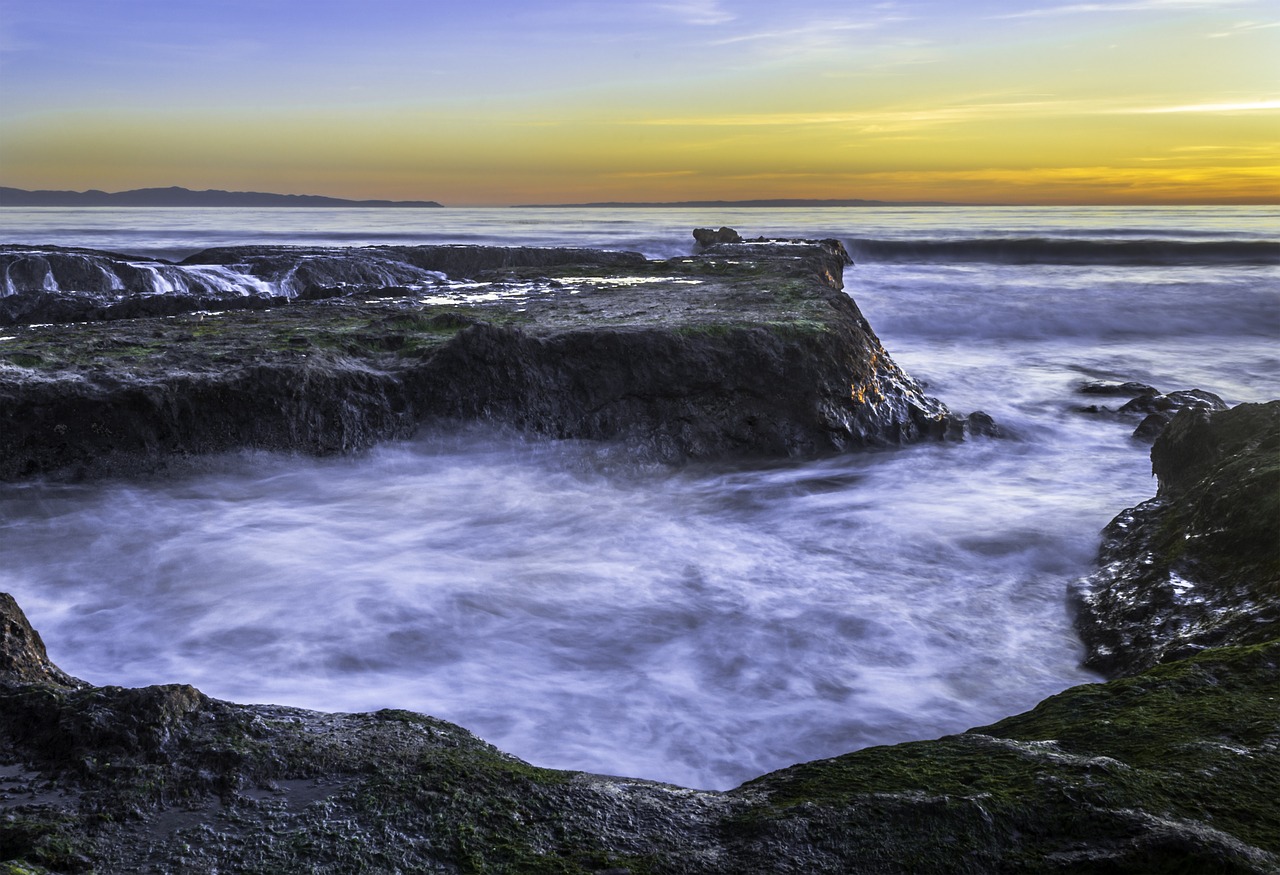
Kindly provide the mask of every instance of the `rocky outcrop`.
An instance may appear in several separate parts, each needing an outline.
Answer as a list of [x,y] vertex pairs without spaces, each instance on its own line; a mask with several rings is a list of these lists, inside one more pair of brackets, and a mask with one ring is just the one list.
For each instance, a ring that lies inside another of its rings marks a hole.
[[[1222,872],[1267,873],[1280,866],[1280,809],[1271,790],[1280,779],[1280,735],[1274,700],[1280,643],[1215,650],[1134,678],[1070,689],[1023,715],[943,739],[869,749],[768,774],[728,793],[695,791],[641,780],[541,769],[502,753],[455,725],[414,713],[331,714],[217,702],[182,684],[130,690],[77,684],[51,668],[30,635],[6,635],[0,642],[0,857],[15,871],[311,872],[400,871],[687,873]],[[0,597],[3,628],[30,629],[15,603]]]
[[[348,452],[412,433],[422,422],[439,418],[488,419],[549,436],[626,441],[648,456],[664,459],[805,455],[994,431],[988,418],[956,418],[895,365],[851,299],[841,291],[845,254],[838,244],[791,241],[718,245],[697,256],[652,262],[632,253],[482,247],[378,247],[348,251],[263,248],[209,250],[182,266],[225,267],[268,288],[269,307],[71,324],[12,326],[0,346],[0,479],[69,472],[82,475],[152,467],[191,455],[243,448],[325,453]],[[116,255],[79,253],[85,275],[118,267]],[[287,286],[295,293],[287,302],[274,294]]]
[[1193,389],[1161,393],[1152,386],[1132,381],[1121,383],[1106,381],[1091,381],[1080,386],[1078,390],[1083,395],[1129,398],[1126,402],[1116,410],[1100,405],[1092,404],[1075,408],[1080,413],[1113,415],[1120,419],[1139,420],[1132,437],[1147,442],[1154,441],[1179,411],[1185,408],[1194,408],[1206,410],[1226,410],[1227,405],[1219,395],[1199,389]]
[[1079,612],[1077,626],[1090,652],[1085,664],[1109,674],[1128,674],[1220,644],[1260,642],[1280,637],[1280,400],[1264,404],[1244,404],[1220,413],[1196,406],[1180,411],[1158,437],[1151,451],[1154,474],[1160,479],[1156,498],[1121,513],[1105,530],[1099,571],[1076,590]]
[[718,229],[698,228],[693,230],[692,234],[697,245],[701,247],[708,247],[723,244],[733,244],[743,242],[740,234],[734,229],[722,226]]

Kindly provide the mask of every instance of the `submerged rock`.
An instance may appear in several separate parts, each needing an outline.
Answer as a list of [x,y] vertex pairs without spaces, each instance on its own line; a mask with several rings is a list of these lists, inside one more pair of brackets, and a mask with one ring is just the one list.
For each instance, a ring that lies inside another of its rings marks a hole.
[[[633,253],[497,247],[376,247],[348,250],[253,247],[209,250],[175,267],[231,267],[275,292],[293,283],[292,299],[242,297],[272,306],[73,324],[13,326],[0,344],[0,480],[49,473],[94,474],[157,466],[168,459],[246,447],[325,454],[358,450],[380,440],[409,436],[422,422],[437,418],[488,419],[553,437],[620,440],[662,460],[817,454],[992,431],[988,422],[958,419],[893,363],[851,298],[842,292],[843,248],[827,240],[720,244],[697,256],[650,262]],[[110,254],[91,254],[93,265],[116,264]]]
[[[1026,713],[958,736],[866,750],[783,769],[721,794],[639,780],[543,769],[506,755],[457,726],[428,716],[390,709],[369,714],[327,714],[267,705],[237,705],[212,699],[184,684],[127,689],[74,683],[48,664],[42,650],[6,639],[0,674],[0,856],[16,871],[324,871],[440,871],[600,873],[1090,872],[1274,872],[1280,861],[1280,808],[1271,789],[1280,781],[1280,737],[1274,702],[1280,643],[1218,650],[1132,678],[1068,690]],[[0,626],[30,630],[16,603],[0,596]]]
[[1224,642],[1253,643],[1280,637],[1280,400],[1262,404],[1244,404],[1222,412],[1198,406],[1181,409],[1156,440],[1151,452],[1153,472],[1160,479],[1156,498],[1121,513],[1104,531],[1100,570],[1077,589],[1078,629],[1089,650],[1086,665],[1112,675],[1132,673]]
[[1159,392],[1153,387],[1136,381],[1129,381],[1121,383],[1110,381],[1090,381],[1080,386],[1078,391],[1083,394],[1133,398],[1140,396],[1155,395]]
[[1162,393],[1153,387],[1139,382],[1091,381],[1080,386],[1078,391],[1084,395],[1121,397],[1131,399],[1116,410],[1097,404],[1084,405],[1074,409],[1080,413],[1112,415],[1131,420],[1142,417],[1132,434],[1135,439],[1153,442],[1178,411],[1184,408],[1200,408],[1210,410],[1225,410],[1227,406],[1223,399],[1213,393],[1198,389],[1194,389]]

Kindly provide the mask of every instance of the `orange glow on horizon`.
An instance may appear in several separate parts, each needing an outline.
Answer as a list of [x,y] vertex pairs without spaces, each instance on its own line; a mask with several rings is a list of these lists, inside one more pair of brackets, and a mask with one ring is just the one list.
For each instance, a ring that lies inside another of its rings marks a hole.
[[[171,186],[438,202],[452,206],[631,201],[842,199],[1019,204],[1280,204],[1280,28],[1237,11],[1261,2],[1160,4],[1028,5],[1004,15],[968,16],[962,5],[938,7],[933,17],[834,18],[824,5],[805,0],[769,29],[724,3],[702,4],[672,25],[679,4],[662,4],[666,18],[604,10],[602,22],[581,25],[602,41],[593,55],[551,3],[523,6],[523,30],[497,33],[503,53],[472,43],[441,59],[382,31],[350,46],[349,66],[335,68],[289,44],[293,31],[258,56],[247,43],[237,64],[226,64],[216,42],[201,56],[106,58],[57,90],[44,79],[54,68],[6,61],[0,132],[0,185],[31,189],[118,190]],[[96,80],[118,70],[122,81],[98,95]],[[82,50],[112,52],[108,42]],[[538,32],[539,15],[553,24]]]

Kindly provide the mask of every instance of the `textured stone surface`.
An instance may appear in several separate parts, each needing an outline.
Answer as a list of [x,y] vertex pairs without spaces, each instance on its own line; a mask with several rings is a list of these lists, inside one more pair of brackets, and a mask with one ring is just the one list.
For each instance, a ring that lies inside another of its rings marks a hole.
[[[442,872],[671,873],[1237,872],[1273,873],[1280,862],[1280,810],[1272,790],[1280,779],[1280,745],[1275,678],[1280,668],[1280,643],[1219,649],[1127,679],[1070,689],[1022,715],[954,737],[864,750],[771,773],[728,793],[697,791],[639,780],[541,769],[506,755],[457,726],[403,710],[350,715],[220,702],[182,685],[129,689],[61,684],[36,650],[20,646],[0,679],[0,856],[13,871],[102,872]],[[0,597],[0,620],[6,628],[29,628],[13,600]]]
[[[213,250],[200,254],[201,265],[226,263],[278,284],[282,275],[369,277],[334,296],[253,309],[9,328],[0,351],[0,479],[55,473],[81,475],[154,467],[176,458],[243,447],[325,454],[356,451],[382,439],[405,437],[430,418],[489,419],[548,436],[627,441],[649,456],[665,459],[806,455],[960,435],[971,424],[950,414],[895,365],[852,300],[841,291],[845,253],[836,243],[771,242],[716,246],[697,256],[652,262],[628,253],[474,247],[377,247],[377,251]],[[465,284],[433,278],[413,287],[371,287],[389,259],[406,271],[442,271],[474,278]],[[308,280],[309,293],[334,293]]]
[[1156,441],[1150,453],[1159,484],[1156,498],[1121,513],[1105,530],[1099,571],[1076,590],[1079,611],[1077,626],[1090,652],[1085,664],[1112,675],[1131,673],[1223,643],[1253,643],[1280,637],[1280,400],[1262,404],[1244,404],[1223,412],[1196,406],[1179,411]]

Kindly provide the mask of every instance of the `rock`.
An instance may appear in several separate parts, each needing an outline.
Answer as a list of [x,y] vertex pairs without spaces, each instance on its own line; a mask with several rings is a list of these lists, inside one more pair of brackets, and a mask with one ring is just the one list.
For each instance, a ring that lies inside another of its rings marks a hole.
[[[365,714],[324,714],[273,705],[230,705],[178,684],[136,690],[61,685],[48,677],[43,653],[20,646],[0,681],[0,849],[13,871],[345,871],[506,871],[704,873],[779,872],[1274,872],[1280,863],[1280,808],[1272,791],[1280,776],[1274,681],[1280,666],[1280,642],[1224,648],[1131,678],[1070,689],[1022,715],[945,739],[880,747],[783,769],[725,793],[697,791],[646,781],[537,768],[497,750],[454,724],[394,709]],[[0,625],[30,629],[13,599],[0,596]]]
[[1154,441],[1172,419],[1177,411],[1187,407],[1214,410],[1224,410],[1228,406],[1218,395],[1198,389],[1193,389],[1165,394],[1143,394],[1122,406],[1118,412],[1122,415],[1146,414],[1133,433],[1133,437],[1141,440]]
[[1136,439],[1148,442],[1155,440],[1177,411],[1185,407],[1199,407],[1216,410],[1226,409],[1227,405],[1220,397],[1212,393],[1198,389],[1161,393],[1152,387],[1139,382],[1123,382],[1093,381],[1080,386],[1078,390],[1081,394],[1126,397],[1131,399],[1117,410],[1094,404],[1073,407],[1074,412],[1095,415],[1117,415],[1123,418],[1142,418],[1131,435]]
[[1227,406],[1220,397],[1212,393],[1197,389],[1162,393],[1140,395],[1121,407],[1119,413],[1126,414],[1175,413],[1179,410],[1188,407],[1216,410],[1224,410]]
[[[269,307],[15,328],[0,350],[0,480],[46,474],[83,476],[151,469],[170,460],[243,447],[322,454],[357,451],[378,441],[409,436],[423,422],[442,417],[491,420],[549,436],[624,441],[648,457],[665,460],[810,455],[944,438],[957,432],[946,409],[894,364],[841,284],[846,256],[838,244],[793,242],[720,244],[703,255],[651,262],[631,253],[484,247],[377,247],[365,263],[366,250],[300,250],[278,247],[209,250],[182,263],[208,272],[226,264],[260,280],[307,273],[308,293]],[[393,262],[400,273],[432,277],[427,285],[351,291],[312,301],[316,286],[346,277],[363,289]],[[105,271],[113,257],[100,253],[92,261]],[[465,284],[443,278],[455,274],[474,278]]]
[[46,247],[0,246],[0,273],[6,277],[0,292],[0,325],[140,318],[204,310],[259,309],[282,305],[291,300],[317,300],[385,289],[430,286],[443,282],[445,274],[464,279],[487,271],[518,268],[597,267],[603,272],[644,263],[644,257],[636,253],[566,248],[451,246],[328,248],[281,246],[209,248],[176,264],[92,250]]
[[57,686],[74,686],[79,683],[64,673],[50,662],[44,643],[39,635],[31,626],[25,615],[9,593],[0,593],[0,682],[33,683]]
[[693,229],[692,234],[697,244],[702,247],[708,247],[721,244],[735,244],[743,242],[740,235],[734,228],[722,227],[717,230],[702,228]]
[[1120,383],[1109,381],[1091,381],[1080,386],[1078,391],[1083,394],[1126,397],[1130,398],[1159,394],[1155,388],[1145,384],[1131,381]]
[[1226,642],[1253,643],[1280,636],[1280,400],[1264,404],[1244,404],[1223,412],[1195,405],[1180,410],[1154,443],[1151,456],[1159,486],[1156,498],[1120,514],[1105,530],[1099,571],[1077,589],[1078,629],[1089,650],[1086,665],[1111,675],[1128,674]]

